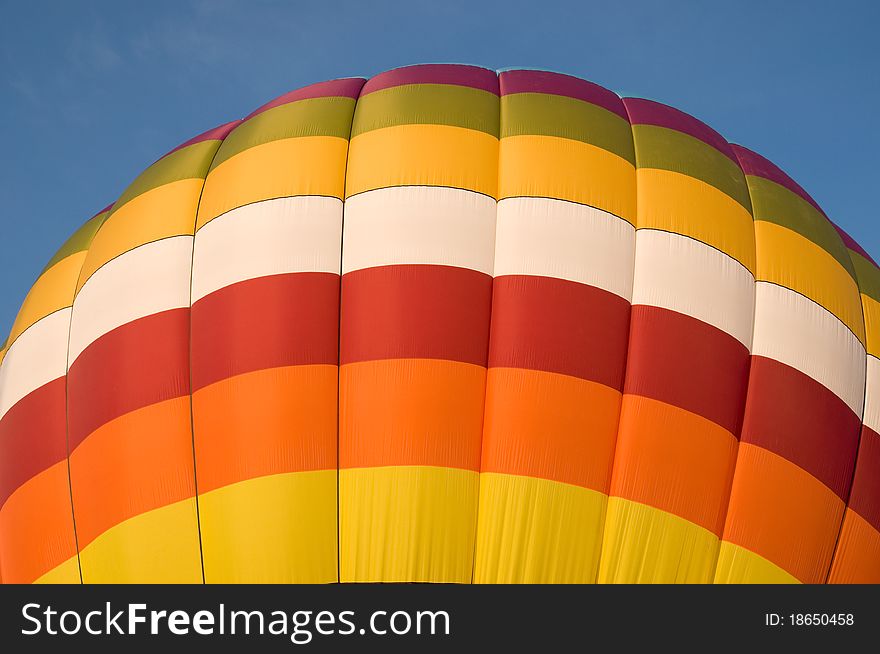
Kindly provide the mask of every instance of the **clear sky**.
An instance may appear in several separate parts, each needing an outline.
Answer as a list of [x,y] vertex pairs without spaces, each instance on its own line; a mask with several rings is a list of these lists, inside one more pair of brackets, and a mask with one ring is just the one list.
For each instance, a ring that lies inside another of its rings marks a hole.
[[667,102],[704,120],[728,138],[768,156],[805,187],[829,214],[875,256],[880,254],[880,216],[874,199],[878,173],[880,94],[880,3],[873,0],[797,1],[792,0],[662,1],[432,1],[262,0],[86,1],[0,0],[0,192],[2,231],[0,238],[0,343],[4,340],[22,298],[53,252],[79,224],[112,201],[141,170],[172,147],[209,127],[244,115],[274,96],[305,84],[341,76],[368,76],[400,65],[428,62],[462,62],[497,68],[517,66],[544,68],[581,76],[619,92]]

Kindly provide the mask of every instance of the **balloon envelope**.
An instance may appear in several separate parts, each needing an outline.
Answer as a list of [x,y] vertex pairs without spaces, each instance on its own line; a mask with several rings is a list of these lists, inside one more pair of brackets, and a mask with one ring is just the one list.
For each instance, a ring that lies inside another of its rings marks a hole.
[[532,70],[495,71],[463,65],[423,65],[311,85],[279,97],[246,117],[196,136],[149,166],[116,201],[85,223],[55,255],[28,294],[0,357],[0,580],[30,582],[880,582],[880,270],[868,254],[832,223],[808,193],[777,166],[679,110],[648,100],[622,97],[574,76]]

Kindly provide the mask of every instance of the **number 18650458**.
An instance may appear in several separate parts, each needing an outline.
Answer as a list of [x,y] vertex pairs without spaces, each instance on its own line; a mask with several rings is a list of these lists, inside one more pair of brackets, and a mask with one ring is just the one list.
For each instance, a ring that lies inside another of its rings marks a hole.
[[805,626],[854,626],[854,615],[850,613],[791,613],[786,615],[775,613],[765,613],[765,626],[794,626],[798,627]]

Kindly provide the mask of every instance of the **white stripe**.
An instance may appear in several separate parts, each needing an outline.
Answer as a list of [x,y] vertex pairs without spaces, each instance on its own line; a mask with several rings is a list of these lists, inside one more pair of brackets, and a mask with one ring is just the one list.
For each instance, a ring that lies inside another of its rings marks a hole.
[[591,207],[555,199],[522,197],[504,199],[498,203],[496,249],[494,275],[535,275],[569,280],[600,288],[630,300],[632,289],[635,230],[629,223],[604,211]]
[[802,372],[822,384],[850,406],[857,415],[861,415],[864,397],[866,353],[858,339],[830,312],[796,292],[774,284],[759,281],[756,285],[756,308],[753,353],[780,361]]
[[239,207],[209,222],[196,233],[193,266],[193,302],[215,291],[240,281],[276,274],[303,272],[318,272],[339,273],[343,205],[340,199],[314,196],[303,196],[269,200]]
[[681,235],[650,229],[641,229],[636,234],[635,269],[632,303],[661,307],[687,315],[714,326],[732,336],[749,348],[751,347],[755,296],[755,280],[749,271],[725,254],[701,242]]
[[70,343],[70,362],[72,363],[86,347],[103,335],[118,327],[136,319],[174,308],[189,307],[190,272],[192,251],[192,236],[177,236],[145,244],[125,253],[110,261],[93,274],[79,292],[74,302]]
[[880,435],[880,359],[870,354],[867,358],[867,375],[865,397],[865,405],[863,423],[868,427]]
[[17,338],[8,351],[0,369],[0,420],[12,406],[28,394],[49,382],[66,375],[67,345],[71,308],[65,308],[47,316],[32,325]]
[[492,274],[494,249],[496,201],[484,195],[455,188],[410,186],[379,189],[360,194],[346,200],[343,236],[343,274],[356,270],[378,266],[401,264],[431,264],[455,266]]

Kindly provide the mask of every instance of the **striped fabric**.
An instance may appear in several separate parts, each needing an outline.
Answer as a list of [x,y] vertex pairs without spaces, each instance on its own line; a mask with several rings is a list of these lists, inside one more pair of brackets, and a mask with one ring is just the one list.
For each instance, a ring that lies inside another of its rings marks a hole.
[[859,288],[864,318],[867,361],[864,403],[854,475],[832,566],[827,580],[832,583],[880,583],[880,473],[880,389],[880,301],[880,269],[875,262],[846,232],[835,226],[847,249]]
[[752,360],[741,438],[715,581],[746,581],[750,580],[824,582],[831,564],[852,479],[864,397],[866,358],[858,289],[847,250],[832,224],[804,191],[771,162],[739,146],[734,151],[745,174],[754,211],[757,256]]
[[0,352],[0,581],[5,583],[156,582],[201,583],[453,582],[458,583],[879,583],[880,570],[880,267],[780,168],[687,114],[652,101],[621,97],[588,81],[557,73],[444,64],[404,67],[375,76],[318,83],[280,96],[249,115],[188,140],[146,169],[112,205],[85,223],[51,259],[28,295]]
[[480,506],[474,575],[476,582],[588,582],[596,579],[623,385],[632,288],[636,181],[631,131],[622,102],[616,95],[590,83],[570,77],[533,71],[509,71],[501,74],[501,142],[491,330],[480,480]]
[[474,67],[431,66],[383,73],[364,84],[355,112],[346,180],[345,227],[342,243],[339,412],[339,536],[341,581],[470,581],[473,565],[490,316],[498,168],[499,83],[494,72]]
[[78,278],[92,240],[109,213],[109,206],[89,220],[72,235],[46,266],[26,297],[5,347],[0,365],[0,563],[0,578],[5,583],[79,583],[81,579],[69,480],[66,407],[68,346],[73,302]]
[[646,100],[624,99],[635,144],[637,200],[634,281],[625,378],[598,581],[632,583],[709,582],[717,556],[734,463],[748,375],[754,293],[754,235],[746,182],[726,141],[712,129],[680,111]]
[[355,101],[364,80],[354,79],[315,85],[283,96],[249,116],[229,134],[215,156],[200,202],[194,248],[192,286],[192,391],[193,427],[205,580],[209,582],[325,582],[337,580],[336,493],[336,412],[337,398],[340,246],[346,157]]
[[118,199],[96,233],[82,265],[73,304],[68,350],[67,401],[69,472],[83,582],[197,582],[202,580],[192,447],[190,399],[190,282],[196,213],[206,173],[229,124],[201,135],[166,155],[141,174]]

